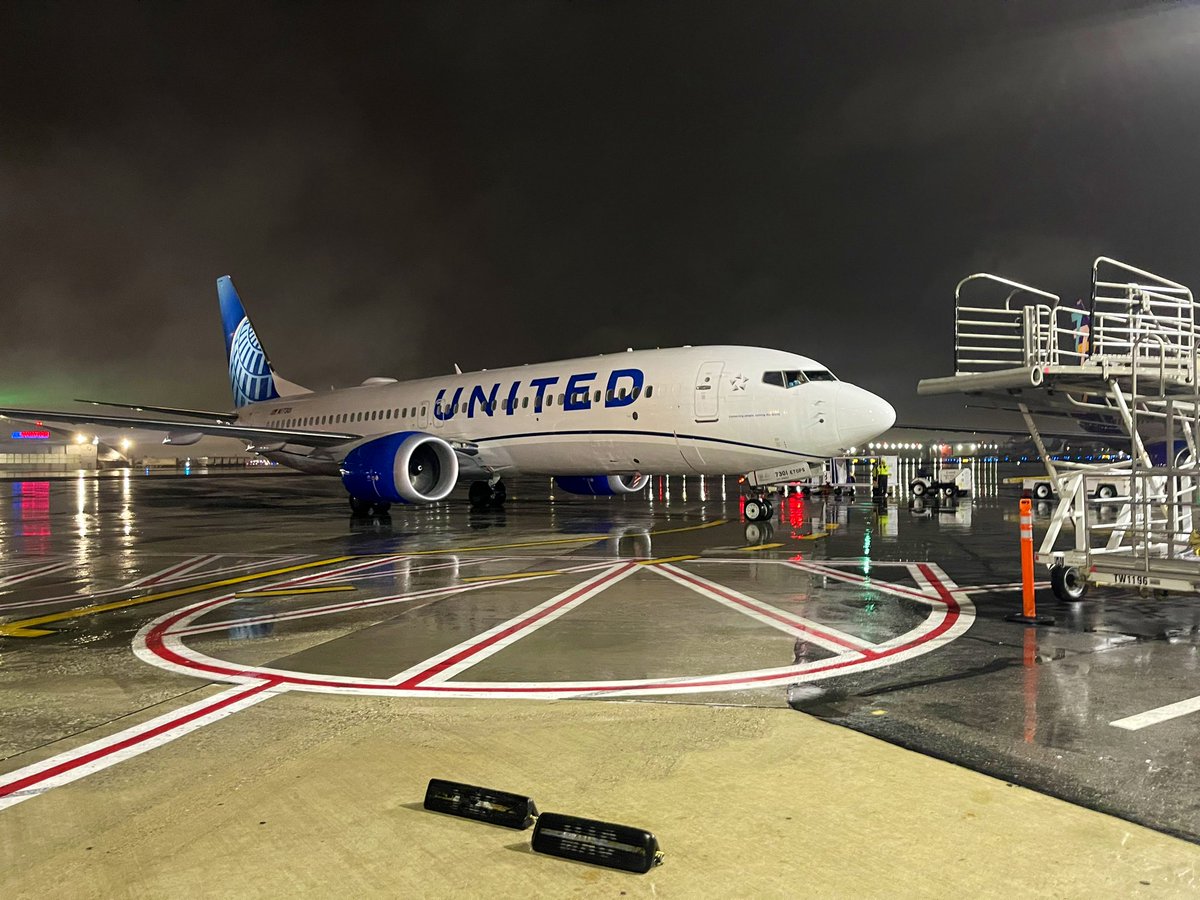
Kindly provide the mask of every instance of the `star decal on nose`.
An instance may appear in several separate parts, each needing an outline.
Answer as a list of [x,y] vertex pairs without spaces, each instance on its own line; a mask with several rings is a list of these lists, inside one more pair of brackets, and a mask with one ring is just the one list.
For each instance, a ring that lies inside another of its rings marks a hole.
[[731,386],[733,390],[737,391],[739,390],[744,391],[749,378],[741,374],[739,374],[731,377]]

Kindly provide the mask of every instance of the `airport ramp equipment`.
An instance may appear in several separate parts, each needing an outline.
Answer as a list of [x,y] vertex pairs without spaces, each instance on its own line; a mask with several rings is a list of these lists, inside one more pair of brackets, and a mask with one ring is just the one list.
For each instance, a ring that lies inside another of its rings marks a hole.
[[[1195,304],[1188,287],[1105,256],[1093,262],[1090,298],[1070,303],[1047,291],[985,272],[966,277],[955,287],[955,374],[921,380],[919,395],[965,394],[980,403],[1021,413],[1058,498],[1037,558],[1050,569],[1052,588],[1062,600],[1080,600],[1090,584],[1127,586],[1146,591],[1200,591],[1200,534],[1196,532],[1200,446],[1200,393],[1197,386]],[[1129,447],[1126,460],[1085,463],[1054,460],[1045,447],[1035,416],[1073,420],[1092,435],[1124,437]]]

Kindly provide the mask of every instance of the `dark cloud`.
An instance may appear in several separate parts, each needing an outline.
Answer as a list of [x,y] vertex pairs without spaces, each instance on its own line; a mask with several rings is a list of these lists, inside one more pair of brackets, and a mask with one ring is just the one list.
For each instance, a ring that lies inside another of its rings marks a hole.
[[3,274],[0,394],[46,401],[55,390],[192,405],[226,405],[213,279],[232,273],[278,368],[291,379],[317,387],[382,373],[404,377],[641,346],[739,342],[805,352],[893,400],[904,419],[947,418],[959,404],[918,401],[915,380],[950,371],[952,286],[967,272],[991,268],[1068,295],[1086,292],[1091,257],[1107,252],[1187,282],[1200,282],[1195,205],[1200,9],[1177,3],[437,3],[5,4],[0,11],[7,52],[0,56],[0,270]]

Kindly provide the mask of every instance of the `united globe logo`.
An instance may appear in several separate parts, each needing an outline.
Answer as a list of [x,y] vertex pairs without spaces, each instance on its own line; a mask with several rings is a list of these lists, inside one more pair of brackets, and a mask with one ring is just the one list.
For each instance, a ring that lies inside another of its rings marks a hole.
[[260,343],[247,316],[243,317],[236,328],[231,340],[229,359],[229,374],[236,407],[277,397],[269,365]]

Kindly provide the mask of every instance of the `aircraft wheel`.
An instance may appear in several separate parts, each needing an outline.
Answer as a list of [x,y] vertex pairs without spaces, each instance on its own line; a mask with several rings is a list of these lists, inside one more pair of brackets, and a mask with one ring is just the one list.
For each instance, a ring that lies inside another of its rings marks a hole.
[[372,506],[372,502],[368,500],[351,495],[349,498],[349,503],[352,513],[356,515],[366,515],[370,513]]
[[1089,585],[1079,569],[1073,566],[1053,566],[1050,570],[1052,590],[1057,598],[1065,602],[1075,602],[1083,599],[1087,592]]
[[1034,498],[1040,500],[1048,500],[1052,495],[1052,489],[1050,484],[1046,482],[1039,482],[1034,485],[1033,492]]
[[760,523],[747,523],[744,527],[744,532],[747,544],[752,546],[761,544],[771,540],[773,536],[773,527],[770,522],[765,521]]
[[764,499],[762,503],[765,509],[764,515],[764,519],[771,519],[774,514],[774,509],[773,505],[769,499]]
[[389,512],[391,504],[387,502],[375,502],[372,506],[373,513],[380,516],[387,515]]
[[482,509],[487,507],[493,502],[494,492],[491,486],[485,481],[474,481],[469,488],[469,500],[473,507],[477,509]]
[[1097,488],[1096,496],[1100,499],[1111,499],[1117,496],[1117,491],[1115,486],[1111,484],[1102,484]]
[[927,491],[927,488],[924,482],[920,481],[914,481],[910,486],[911,493],[917,497],[921,497],[925,495]]
[[745,517],[748,521],[755,522],[766,519],[768,515],[766,504],[759,500],[754,498],[749,498],[745,500],[744,511]]
[[946,499],[954,499],[956,495],[956,488],[952,485],[944,485],[941,489],[942,496]]
[[490,505],[497,508],[502,507],[505,503],[507,495],[506,488],[503,482],[499,481],[491,489],[491,495]]

